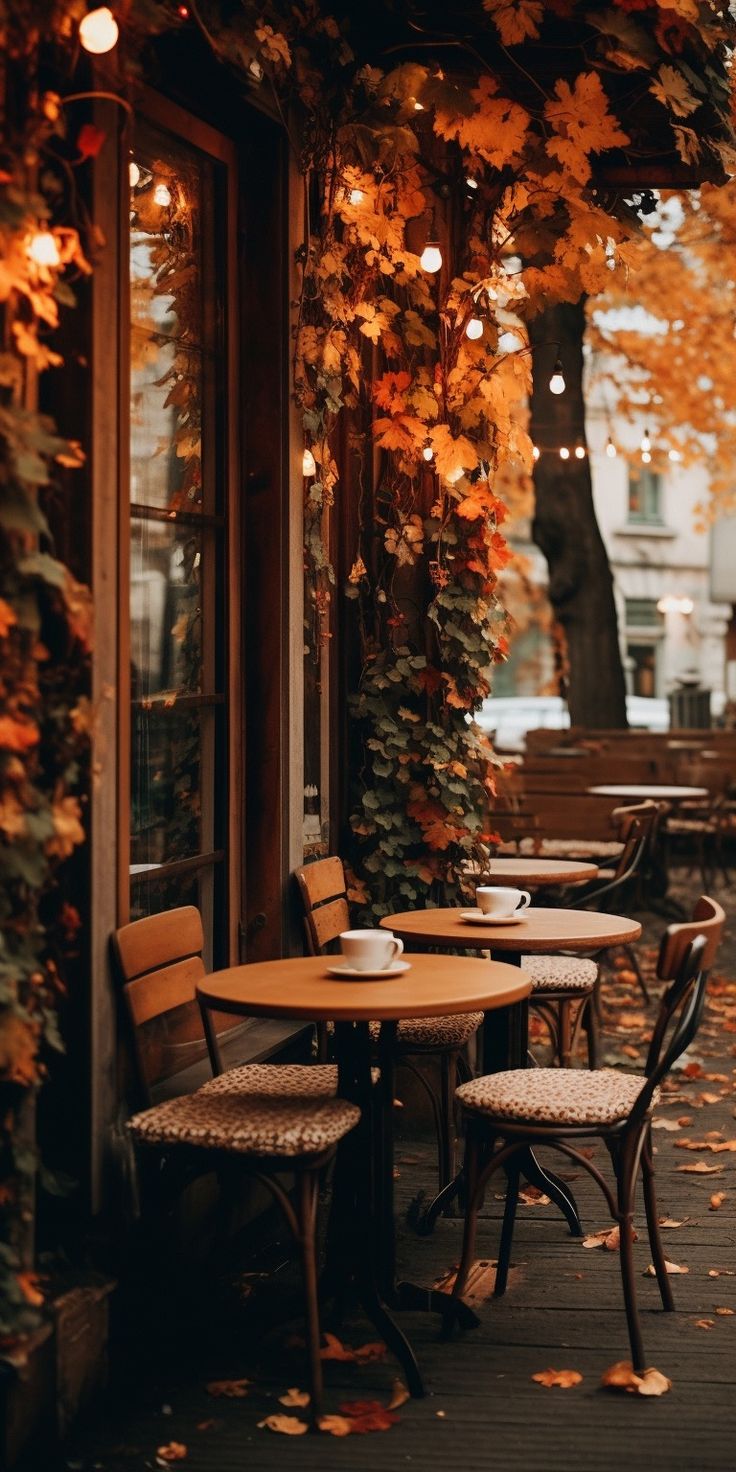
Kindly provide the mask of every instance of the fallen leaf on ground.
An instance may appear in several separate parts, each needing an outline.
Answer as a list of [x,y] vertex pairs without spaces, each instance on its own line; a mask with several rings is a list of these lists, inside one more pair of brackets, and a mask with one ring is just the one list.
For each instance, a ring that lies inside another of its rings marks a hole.
[[357,1401],[342,1403],[339,1408],[341,1413],[348,1417],[352,1423],[350,1429],[351,1434],[364,1434],[372,1432],[385,1431],[398,1422],[400,1418],[392,1411],[377,1401]]
[[654,1367],[640,1373],[635,1372],[630,1362],[622,1361],[610,1366],[601,1377],[601,1387],[648,1396],[659,1396],[670,1390],[672,1382]]
[[550,1204],[550,1198],[546,1195],[538,1187],[530,1186],[523,1189],[519,1192],[519,1203],[525,1205],[546,1205]]
[[320,1351],[320,1355],[323,1360],[363,1364],[382,1360],[386,1356],[387,1348],[384,1342],[370,1342],[354,1348],[343,1344],[338,1337],[326,1330],[323,1336],[325,1343]]
[[709,1210],[714,1211],[719,1210],[726,1198],[726,1194],[723,1190],[712,1194],[710,1198],[709,1206]]
[[309,1392],[300,1390],[296,1386],[288,1389],[284,1395],[278,1397],[279,1403],[288,1407],[305,1407],[309,1404],[310,1398]]
[[410,1398],[410,1393],[407,1386],[400,1379],[396,1378],[393,1382],[391,1399],[388,1403],[387,1409],[390,1411],[396,1410]]
[[693,1116],[687,1115],[683,1115],[677,1119],[676,1123],[678,1127],[685,1128],[691,1126],[693,1123]]
[[659,1227],[665,1229],[672,1229],[682,1227],[688,1219],[679,1220],[666,1217],[664,1218],[660,1218],[658,1222]]
[[318,1425],[321,1432],[335,1436],[340,1437],[349,1435],[353,1429],[350,1419],[344,1416],[332,1414],[321,1416],[318,1421]]
[[703,1161],[699,1161],[691,1164],[684,1164],[676,1166],[676,1171],[680,1173],[707,1174],[719,1174],[723,1172],[723,1167],[716,1165],[712,1166]]
[[682,1127],[679,1121],[670,1120],[663,1117],[657,1117],[652,1122],[652,1129],[660,1129],[668,1131],[676,1131]]
[[[688,1274],[690,1271],[689,1267],[678,1265],[665,1259],[665,1269],[668,1275]],[[645,1271],[644,1275],[652,1277],[656,1276],[656,1270],[653,1264],[650,1263]]]
[[266,1428],[273,1432],[292,1436],[301,1435],[308,1431],[308,1423],[281,1413],[274,1413],[257,1423],[259,1429]]
[[695,1327],[706,1330],[712,1330],[715,1326],[715,1320],[703,1318],[695,1321]]
[[227,1398],[245,1398],[249,1393],[248,1388],[251,1384],[250,1380],[243,1378],[238,1379],[215,1381],[209,1382],[206,1386],[206,1390],[209,1395],[216,1398],[222,1397]]
[[711,1269],[707,1272],[709,1277],[734,1276],[734,1270],[718,1269]]
[[[617,1225],[612,1228],[608,1228],[586,1236],[582,1241],[582,1247],[587,1248],[604,1248],[610,1251],[618,1251],[620,1247],[620,1229]],[[638,1236],[634,1231],[633,1240],[638,1240]]]
[[172,1463],[182,1461],[186,1459],[188,1452],[187,1445],[173,1441],[158,1448],[156,1454],[158,1458],[167,1463]]
[[716,1307],[714,1311],[719,1316],[733,1316],[736,1311],[734,1309],[727,1307]]
[[532,1380],[546,1387],[570,1388],[580,1384],[583,1378],[581,1373],[574,1370],[550,1368],[532,1375]]

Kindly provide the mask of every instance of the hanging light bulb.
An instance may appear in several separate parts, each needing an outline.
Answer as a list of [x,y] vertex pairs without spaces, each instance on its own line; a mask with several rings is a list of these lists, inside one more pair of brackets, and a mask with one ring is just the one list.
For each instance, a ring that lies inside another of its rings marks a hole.
[[682,457],[681,452],[675,448],[669,450],[668,455],[669,460],[674,463],[681,461]]
[[579,460],[584,459],[586,455],[586,451],[584,446],[582,444],[578,444],[575,448],[575,457]]
[[364,198],[364,192],[358,188],[354,188],[350,191],[349,198],[350,205],[357,206],[363,202]]
[[466,328],[466,336],[471,340],[477,340],[481,338],[483,334],[484,326],[483,322],[480,318],[472,317],[468,322]]
[[414,101],[414,110],[418,112],[424,110],[424,105],[419,101]]
[[436,237],[436,226],[433,212],[431,219],[426,243],[420,259],[420,264],[423,270],[430,274],[435,274],[441,269],[443,260],[439,242]]
[[648,429],[645,429],[643,435],[641,442],[641,448],[642,452],[647,452],[651,451],[651,441]]
[[549,391],[556,395],[560,395],[565,392],[566,385],[563,372],[562,360],[558,357],[554,365],[553,372],[549,384]]
[[308,478],[315,475],[317,468],[315,459],[311,450],[309,447],[305,447],[302,459],[302,471],[303,477]]
[[153,195],[153,199],[156,204],[162,207],[168,207],[171,203],[171,195],[170,191],[165,183],[160,183],[155,186]]
[[52,233],[47,230],[42,230],[35,233],[30,239],[27,246],[27,255],[36,265],[46,267],[56,267],[60,265],[61,259],[56,241]]
[[466,177],[466,187],[475,192],[478,188],[478,181],[471,177]]
[[129,161],[129,181],[131,189],[134,189],[138,184],[140,180],[140,168],[134,160]]
[[648,451],[642,451],[641,458],[643,463],[647,465],[651,463],[652,457],[651,453]]
[[101,55],[113,49],[119,37],[119,27],[111,10],[106,6],[101,6],[87,13],[80,21],[78,30],[81,46],[92,55]]
[[610,458],[615,458],[617,454],[616,447],[610,435],[609,436],[606,445],[606,455]]
[[562,446],[559,451],[560,458],[564,460],[568,460],[570,456],[570,451],[568,447]]
[[535,444],[532,449],[533,458],[535,462],[539,460],[541,452],[539,447]]
[[431,445],[428,441],[424,446],[422,452],[423,457],[426,462],[430,462],[433,458],[433,450]]

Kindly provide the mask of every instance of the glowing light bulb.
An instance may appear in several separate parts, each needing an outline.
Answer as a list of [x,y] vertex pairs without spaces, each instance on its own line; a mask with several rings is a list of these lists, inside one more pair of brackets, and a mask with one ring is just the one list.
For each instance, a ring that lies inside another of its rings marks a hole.
[[354,188],[350,191],[349,198],[351,205],[356,206],[362,203],[364,199],[364,192],[358,188]]
[[534,445],[532,451],[534,461],[536,462],[540,457],[541,452],[539,447],[536,445]]
[[418,112],[424,110],[424,105],[419,101],[414,101],[414,110]]
[[131,188],[135,188],[138,184],[140,180],[140,171],[139,167],[135,161],[131,160],[129,164],[129,182]]
[[564,460],[568,460],[570,456],[570,449],[564,446],[559,449],[560,458]]
[[444,477],[449,484],[455,484],[461,479],[464,474],[464,470],[461,466],[454,469]]
[[302,459],[302,473],[305,478],[313,477],[316,473],[317,467],[312,451],[309,447],[305,447]]
[[575,448],[575,457],[579,460],[585,459],[586,452],[585,447],[579,444]]
[[160,183],[155,186],[153,195],[153,199],[156,204],[162,207],[168,207],[171,203],[171,194],[166,184]]
[[433,458],[433,450],[431,444],[428,443],[423,447],[422,454],[425,461],[430,462]]
[[686,596],[679,599],[679,611],[685,615],[690,615],[694,610],[694,601],[689,597]]
[[478,189],[478,181],[471,177],[466,177],[466,186],[470,189],[474,191]]
[[480,318],[472,317],[468,322],[466,328],[466,336],[472,340],[477,340],[481,338],[483,334],[484,326],[483,322]]
[[119,35],[119,27],[111,10],[106,6],[101,6],[87,13],[79,23],[79,37],[82,47],[91,54],[99,55],[109,52],[116,45]]
[[420,264],[423,270],[430,274],[435,274],[441,269],[443,260],[440,248],[438,243],[433,241],[428,241],[420,258]]
[[641,442],[641,448],[642,452],[649,452],[651,449],[651,441],[649,433],[647,429],[645,429]]
[[652,459],[651,453],[648,451],[642,451],[641,457],[643,464],[650,464]]
[[549,391],[556,395],[560,395],[565,392],[566,387],[561,360],[558,358],[555,363],[552,375],[549,384]]
[[615,458],[617,454],[616,446],[609,435],[606,446],[606,455],[610,458]]
[[671,462],[675,463],[681,461],[682,457],[681,452],[676,449],[670,449],[668,453],[668,458]]
[[188,19],[190,14],[189,9],[185,4],[181,4],[177,6],[177,15],[183,20]]
[[56,267],[60,265],[61,259],[56,241],[52,233],[46,229],[35,233],[31,238],[27,247],[27,255],[36,265],[46,267]]

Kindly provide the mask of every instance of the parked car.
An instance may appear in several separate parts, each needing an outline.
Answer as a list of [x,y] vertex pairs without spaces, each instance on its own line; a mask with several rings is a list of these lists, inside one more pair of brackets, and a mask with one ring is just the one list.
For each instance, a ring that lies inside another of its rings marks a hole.
[[[569,710],[560,696],[526,697],[492,697],[487,699],[475,719],[484,731],[493,736],[495,744],[500,748],[511,751],[524,751],[526,731],[541,728],[564,729],[570,726]],[[662,732],[670,729],[668,700],[629,695],[627,699],[627,717],[630,727]]]

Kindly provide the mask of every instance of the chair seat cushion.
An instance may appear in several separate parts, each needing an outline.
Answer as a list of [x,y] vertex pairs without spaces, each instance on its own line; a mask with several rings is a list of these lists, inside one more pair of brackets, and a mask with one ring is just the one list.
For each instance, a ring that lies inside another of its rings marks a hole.
[[706,818],[679,818],[667,820],[667,832],[677,834],[713,834],[718,830],[715,822]]
[[523,955],[521,959],[522,968],[532,980],[533,992],[542,991],[568,991],[578,993],[592,992],[599,972],[597,963],[592,959],[562,956],[532,955]]
[[[157,1147],[192,1146],[238,1154],[291,1158],[316,1154],[338,1143],[358,1122],[360,1111],[356,1105],[340,1099],[316,1095],[306,1086],[299,1097],[293,1092],[286,1096],[257,1091],[209,1093],[202,1091],[171,1100],[135,1115],[127,1123],[138,1144]],[[304,1068],[309,1074],[317,1069]]]
[[593,1070],[557,1068],[528,1068],[508,1071],[481,1077],[464,1084],[457,1089],[457,1097],[467,1111],[500,1119],[562,1125],[609,1125],[628,1116],[645,1080],[642,1076],[634,1076],[610,1069]]
[[[404,1051],[419,1050],[439,1050],[463,1047],[483,1023],[483,1012],[473,1012],[448,1016],[407,1019],[399,1021],[397,1029],[397,1043]],[[372,1042],[378,1042],[381,1024],[378,1020],[368,1024]],[[334,1024],[329,1023],[327,1029],[330,1034],[334,1031]]]
[[205,1083],[198,1091],[200,1095],[213,1095],[227,1093],[255,1094],[288,1100],[294,1097],[334,1097],[337,1091],[337,1066],[330,1064],[325,1065],[279,1064],[248,1064],[229,1069]]

